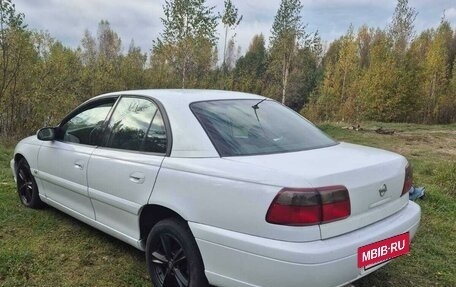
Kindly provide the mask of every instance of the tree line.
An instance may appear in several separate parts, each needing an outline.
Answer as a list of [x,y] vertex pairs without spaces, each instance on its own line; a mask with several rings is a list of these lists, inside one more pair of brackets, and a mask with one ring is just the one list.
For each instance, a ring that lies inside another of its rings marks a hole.
[[[356,31],[351,25],[345,34],[325,47],[317,32],[309,32],[301,15],[303,7],[300,0],[282,0],[273,22],[269,41],[260,33],[254,36],[246,52],[242,55],[236,43],[236,30],[244,18],[231,0],[226,0],[219,14],[203,0],[165,0],[163,7],[162,30],[157,39],[152,39],[151,51],[144,52],[132,40],[124,52],[122,40],[107,20],[100,21],[96,33],[85,30],[78,48],[67,47],[48,33],[33,31],[27,27],[25,15],[17,11],[11,0],[0,0],[0,138],[13,138],[32,133],[40,127],[55,124],[75,106],[85,100],[101,93],[120,90],[148,88],[205,88],[244,91],[271,97],[314,120],[360,121],[367,120],[427,123],[447,123],[456,121],[456,32],[443,16],[439,26],[415,35],[414,24],[417,13],[405,0],[399,0],[390,24],[385,29],[363,26]],[[223,25],[224,33],[219,37],[216,33],[216,25]],[[218,41],[222,41],[223,51],[217,51]]]
[[303,109],[303,113],[313,118],[324,120],[337,120],[354,121],[365,120],[426,123],[448,123],[456,121],[456,33],[449,23],[443,16],[438,27],[425,30],[416,36],[413,28],[417,13],[415,9],[408,6],[408,0],[399,0],[390,25],[384,29],[362,26],[356,33],[351,26],[345,35],[331,43],[323,59],[324,76],[318,87],[309,99],[309,103]]

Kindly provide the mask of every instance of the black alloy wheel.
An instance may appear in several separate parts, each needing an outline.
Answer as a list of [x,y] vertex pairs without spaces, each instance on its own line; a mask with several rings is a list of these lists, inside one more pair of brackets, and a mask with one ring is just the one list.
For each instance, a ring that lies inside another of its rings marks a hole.
[[155,287],[197,287],[208,286],[204,273],[204,269],[201,257],[195,241],[186,223],[180,221],[175,219],[166,219],[156,224],[152,229],[148,237],[146,248],[146,259],[151,279]]
[[171,234],[165,233],[159,235],[159,242],[156,242],[154,250],[151,254],[152,258],[153,270],[156,274],[157,278],[159,281],[160,286],[177,286],[181,287],[190,285],[189,284],[188,261],[178,240]]
[[25,207],[35,208],[39,208],[43,206],[43,202],[40,200],[38,188],[34,178],[30,170],[30,167],[25,159],[21,159],[18,163],[16,173],[17,189],[20,200]]

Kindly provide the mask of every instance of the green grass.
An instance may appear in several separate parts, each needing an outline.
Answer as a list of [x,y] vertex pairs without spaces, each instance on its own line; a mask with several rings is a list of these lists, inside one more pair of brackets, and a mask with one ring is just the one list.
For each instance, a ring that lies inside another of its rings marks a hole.
[[[37,210],[23,208],[18,199],[9,167],[9,161],[13,151],[0,147],[0,286],[150,286],[143,253],[52,208]],[[407,157],[414,167],[415,184],[425,186],[427,190],[427,199],[418,201],[423,213],[421,226],[412,245],[410,254],[397,259],[385,267],[354,283],[355,286],[456,286],[456,125],[440,126],[432,126],[401,124],[363,123],[364,131],[355,131],[343,129],[344,124],[324,124],[319,126],[337,140],[368,145],[398,152]],[[384,128],[397,130],[394,135],[379,135],[372,131],[380,126]]]

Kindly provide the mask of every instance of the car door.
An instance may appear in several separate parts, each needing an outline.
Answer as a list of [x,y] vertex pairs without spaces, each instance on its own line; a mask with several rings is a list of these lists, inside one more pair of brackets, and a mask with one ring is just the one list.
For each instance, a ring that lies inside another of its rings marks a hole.
[[157,105],[151,99],[129,96],[122,96],[113,112],[105,133],[105,145],[95,149],[90,159],[88,173],[89,194],[92,200],[97,221],[133,239],[139,239],[139,229],[138,218],[141,207],[146,204],[152,191],[155,180],[167,150],[167,136],[162,114]]
[[84,105],[77,109],[64,119],[57,129],[56,140],[43,142],[38,154],[38,167],[37,176],[42,179],[44,188],[44,195],[50,200],[72,211],[89,218],[94,219],[94,211],[88,194],[87,175],[87,170],[89,159],[97,144],[97,133],[102,126],[116,100],[115,96],[103,99],[92,101]]

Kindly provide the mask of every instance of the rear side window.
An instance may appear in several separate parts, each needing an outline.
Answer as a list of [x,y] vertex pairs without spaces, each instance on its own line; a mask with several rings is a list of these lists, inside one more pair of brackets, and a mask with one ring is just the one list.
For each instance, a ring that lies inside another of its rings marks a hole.
[[190,105],[191,109],[198,119],[221,156],[235,156],[280,153],[313,149],[336,145],[334,141],[308,121],[293,111],[274,101],[244,100],[222,100],[216,101],[197,102]]
[[144,147],[145,151],[161,153],[166,153],[167,142],[166,131],[164,123],[163,118],[159,110],[157,111],[148,132],[145,140]]
[[143,98],[127,97],[122,97],[120,100],[113,113],[108,128],[110,134],[106,146],[113,148],[136,151],[143,151],[159,153],[165,153],[167,144],[165,127],[158,107],[151,101]]

